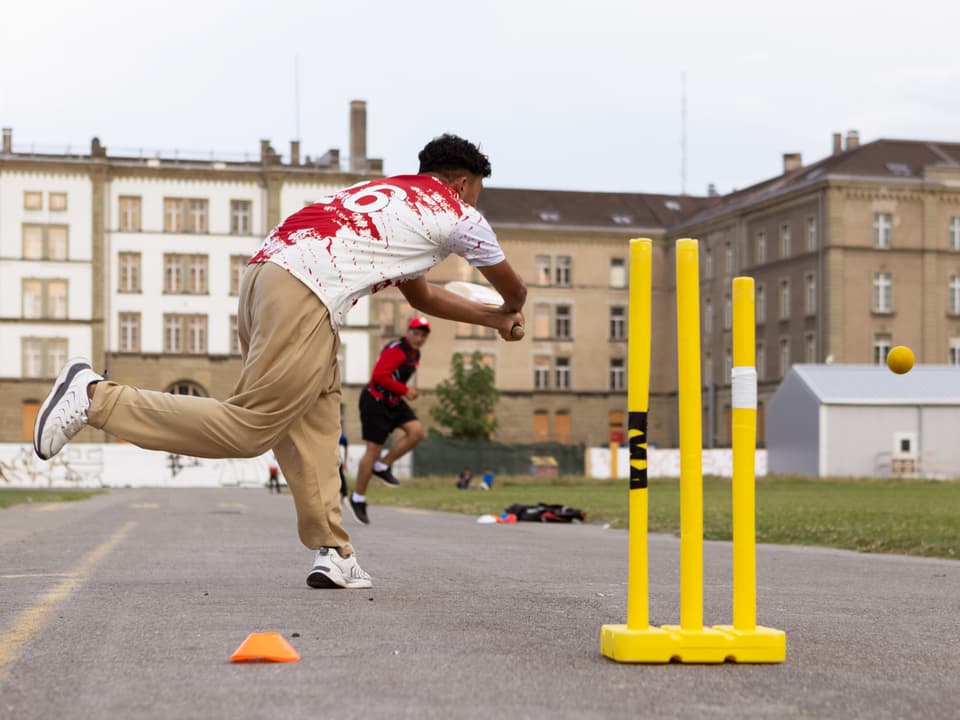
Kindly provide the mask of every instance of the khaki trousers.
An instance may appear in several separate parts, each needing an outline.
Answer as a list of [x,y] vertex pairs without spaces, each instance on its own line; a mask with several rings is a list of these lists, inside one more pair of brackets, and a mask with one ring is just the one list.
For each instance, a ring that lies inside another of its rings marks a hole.
[[144,448],[206,458],[256,457],[272,448],[294,497],[300,539],[308,548],[335,547],[343,557],[354,553],[342,524],[339,489],[340,383],[338,360],[339,338],[332,328],[327,308],[303,283],[272,262],[248,266],[241,280],[238,314],[238,331],[243,365],[235,390],[227,401],[143,390],[107,381],[98,383],[87,415],[89,424]]

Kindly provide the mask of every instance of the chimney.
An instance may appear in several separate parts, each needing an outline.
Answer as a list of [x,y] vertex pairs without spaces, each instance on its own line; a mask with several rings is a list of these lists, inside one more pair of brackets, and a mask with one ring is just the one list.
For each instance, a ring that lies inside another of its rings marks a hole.
[[783,153],[783,170],[784,174],[802,168],[802,159],[800,153]]
[[848,150],[856,148],[859,146],[859,134],[857,130],[848,130],[846,137],[846,149]]
[[290,163],[292,166],[296,166],[300,165],[300,140],[295,140],[290,142]]
[[12,154],[12,128],[6,128],[6,127],[2,129],[2,150],[3,154]]
[[833,144],[833,149],[832,154],[835,155],[839,154],[843,151],[842,134],[838,132],[834,132],[832,136]]
[[350,102],[350,172],[363,172],[367,170],[366,127],[366,102],[361,100],[355,100]]
[[710,197],[715,197],[719,195],[718,191],[715,184],[716,183],[708,183],[707,194]]

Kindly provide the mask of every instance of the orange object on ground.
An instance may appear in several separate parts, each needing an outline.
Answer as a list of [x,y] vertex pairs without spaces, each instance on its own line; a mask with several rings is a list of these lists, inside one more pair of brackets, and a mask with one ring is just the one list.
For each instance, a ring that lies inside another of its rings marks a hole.
[[300,656],[296,651],[280,633],[274,632],[263,632],[261,633],[251,633],[241,644],[231,656],[231,662],[294,662],[299,660]]

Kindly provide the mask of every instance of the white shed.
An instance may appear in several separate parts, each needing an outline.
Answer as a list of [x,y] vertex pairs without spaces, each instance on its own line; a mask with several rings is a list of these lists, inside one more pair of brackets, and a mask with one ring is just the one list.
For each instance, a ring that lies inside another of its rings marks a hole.
[[766,407],[765,416],[768,474],[796,474],[818,476],[899,476],[960,477],[960,366],[919,365],[905,375],[897,375],[882,365],[793,365]]

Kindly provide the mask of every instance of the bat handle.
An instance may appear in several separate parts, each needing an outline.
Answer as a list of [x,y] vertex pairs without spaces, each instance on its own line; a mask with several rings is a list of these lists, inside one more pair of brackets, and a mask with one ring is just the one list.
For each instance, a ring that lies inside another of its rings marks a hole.
[[511,336],[514,340],[518,340],[522,339],[525,335],[525,331],[523,325],[517,324],[512,327],[511,332]]

